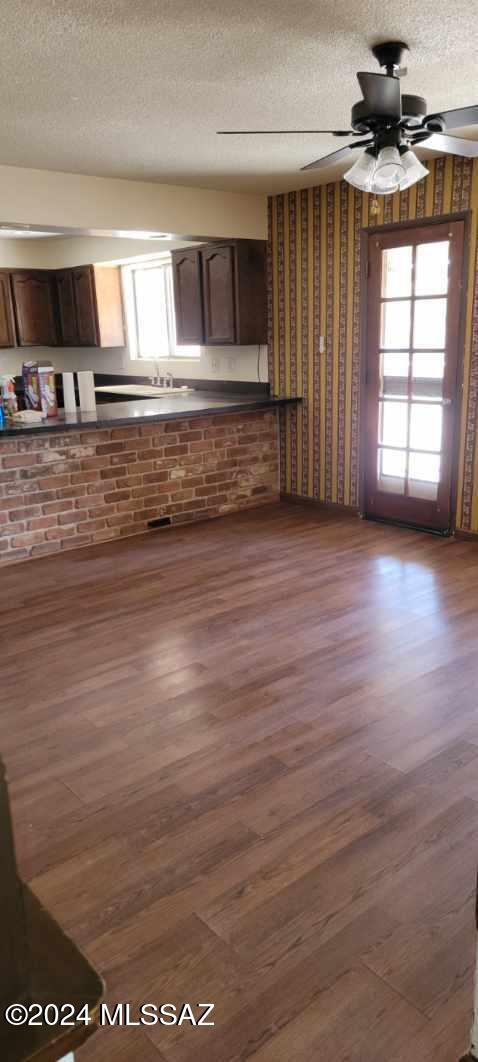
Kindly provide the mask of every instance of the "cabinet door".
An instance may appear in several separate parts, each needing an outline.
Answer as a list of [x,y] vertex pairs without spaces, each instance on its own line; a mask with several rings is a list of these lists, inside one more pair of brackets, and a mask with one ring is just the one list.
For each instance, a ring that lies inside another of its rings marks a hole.
[[57,339],[52,284],[50,273],[38,271],[12,272],[12,288],[17,330],[18,345],[23,346],[46,345],[56,345]]
[[94,274],[91,266],[77,267],[72,271],[79,345],[86,346],[95,346],[99,343]]
[[204,330],[202,300],[202,286],[200,252],[196,250],[177,251],[172,253],[174,298],[175,304],[176,330],[176,340],[179,345],[194,344],[202,344],[204,340]]
[[15,343],[13,325],[9,273],[0,273],[0,347],[13,347]]
[[75,300],[72,270],[66,269],[58,272],[56,275],[58,302],[58,308],[60,328],[60,340],[64,345],[77,346],[79,343],[79,339],[77,325]]
[[202,251],[202,269],[204,300],[205,328],[205,344],[234,344],[236,340],[235,260],[233,247],[229,245],[212,245]]

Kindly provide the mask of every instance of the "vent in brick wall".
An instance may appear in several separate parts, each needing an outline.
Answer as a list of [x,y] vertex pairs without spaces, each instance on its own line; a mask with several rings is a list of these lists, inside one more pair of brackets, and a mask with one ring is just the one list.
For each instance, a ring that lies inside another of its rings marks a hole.
[[152,529],[159,528],[171,525],[172,521],[170,516],[166,516],[159,518],[150,520],[147,522],[147,526]]

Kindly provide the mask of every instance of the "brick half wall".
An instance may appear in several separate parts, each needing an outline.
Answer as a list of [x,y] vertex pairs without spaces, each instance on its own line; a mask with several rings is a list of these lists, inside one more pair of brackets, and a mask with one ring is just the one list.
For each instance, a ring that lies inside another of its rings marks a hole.
[[249,413],[227,414],[106,429],[87,429],[63,433],[21,435],[0,440],[0,564],[6,564],[147,531],[149,520],[170,516],[173,525],[214,517],[278,500],[278,436],[276,411],[257,411]]

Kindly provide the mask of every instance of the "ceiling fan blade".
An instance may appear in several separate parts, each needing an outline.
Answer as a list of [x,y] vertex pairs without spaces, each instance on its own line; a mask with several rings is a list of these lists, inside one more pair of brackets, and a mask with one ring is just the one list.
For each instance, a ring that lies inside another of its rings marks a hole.
[[286,130],[283,129],[279,130],[223,130],[217,131],[217,135],[285,135],[326,134],[343,137],[348,136],[354,136],[354,130],[316,130],[312,129],[292,130]]
[[[313,169],[318,169],[333,165],[345,159],[348,159],[351,154],[352,156],[352,146],[348,145],[332,153],[322,157],[302,167],[301,170],[305,171]],[[354,148],[357,145],[353,145]]]
[[399,120],[401,116],[400,80],[392,76],[367,72],[358,72],[357,76],[364,99],[369,109],[370,114],[379,117],[387,117]]
[[431,123],[434,119],[443,120],[446,130],[457,128],[463,128],[470,125],[478,124],[478,105],[473,105],[448,111],[437,112],[431,115],[427,115],[424,121],[424,125]]
[[471,158],[478,157],[478,141],[469,140],[439,133],[432,133],[428,138],[423,140],[422,146],[435,151]]

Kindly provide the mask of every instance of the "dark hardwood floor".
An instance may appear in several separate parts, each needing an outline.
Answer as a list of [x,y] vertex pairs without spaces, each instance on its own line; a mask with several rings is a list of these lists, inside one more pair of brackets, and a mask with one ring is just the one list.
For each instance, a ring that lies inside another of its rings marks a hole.
[[1,747],[8,769],[20,870],[44,903],[84,949],[107,981],[109,1001],[215,1003],[215,1027],[103,1028],[79,1053],[79,1062],[359,1062],[457,1062],[469,1035],[475,938],[473,911],[478,842],[478,546],[286,504],[32,562],[2,572]]

